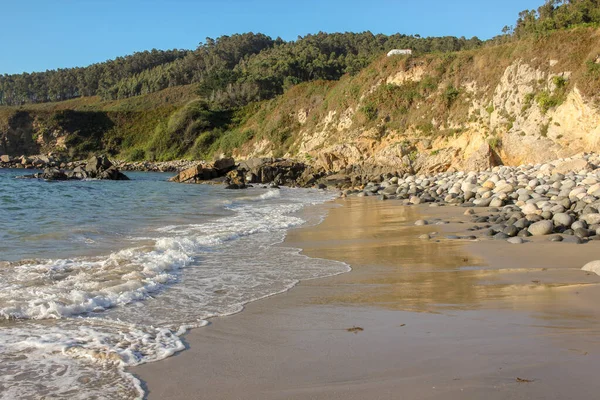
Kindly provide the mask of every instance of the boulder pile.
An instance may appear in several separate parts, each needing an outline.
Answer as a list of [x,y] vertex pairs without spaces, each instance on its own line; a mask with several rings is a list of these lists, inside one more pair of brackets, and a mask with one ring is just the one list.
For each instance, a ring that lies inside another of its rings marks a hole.
[[174,182],[185,183],[225,183],[229,189],[238,189],[245,188],[249,184],[267,184],[305,187],[313,185],[323,176],[323,172],[317,172],[305,164],[287,159],[263,158],[255,158],[236,163],[233,158],[225,158],[208,164],[198,164],[181,172],[170,180]]
[[[500,166],[481,172],[446,172],[430,176],[418,175],[388,176],[376,181],[371,181],[360,191],[348,189],[343,195],[376,196],[386,200],[397,199],[408,205],[427,203],[446,204],[472,208],[485,207],[492,215],[478,216],[471,211],[466,212],[478,226],[472,229],[481,231],[486,235],[499,239],[557,234],[552,240],[563,240],[563,234],[575,241],[600,240],[600,156],[593,154],[582,154],[572,158],[556,160],[545,164],[525,165],[516,167]],[[511,240],[512,244],[523,242],[518,240]]]
[[68,164],[66,160],[63,156],[50,153],[46,155],[39,155],[27,156],[23,155],[18,157],[14,157],[5,154],[0,156],[0,168],[42,169],[49,168],[67,168]]

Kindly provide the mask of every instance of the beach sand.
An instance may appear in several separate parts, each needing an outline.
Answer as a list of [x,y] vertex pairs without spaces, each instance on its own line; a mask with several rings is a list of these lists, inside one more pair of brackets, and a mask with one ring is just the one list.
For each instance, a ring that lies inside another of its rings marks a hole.
[[[185,338],[190,348],[168,359],[130,369],[147,384],[148,399],[556,399],[600,399],[600,294],[600,277],[579,270],[586,262],[600,258],[600,244],[549,243],[546,238],[522,245],[512,245],[503,241],[478,241],[444,240],[445,235],[469,228],[461,207],[403,207],[400,203],[369,198],[338,199],[321,225],[291,230],[284,245],[302,248],[307,256],[341,260],[353,266],[350,273],[301,283],[289,292],[249,304],[242,313],[212,320],[209,326],[191,331]],[[414,220],[440,218],[454,223],[414,227]],[[437,231],[440,239],[424,240],[417,236]]]

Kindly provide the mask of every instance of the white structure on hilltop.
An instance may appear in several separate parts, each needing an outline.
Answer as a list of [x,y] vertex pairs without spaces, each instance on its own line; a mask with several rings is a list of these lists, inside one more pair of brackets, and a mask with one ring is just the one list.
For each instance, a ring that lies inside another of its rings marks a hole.
[[412,54],[412,50],[410,49],[394,49],[390,51],[387,54],[388,57],[396,55],[410,55]]

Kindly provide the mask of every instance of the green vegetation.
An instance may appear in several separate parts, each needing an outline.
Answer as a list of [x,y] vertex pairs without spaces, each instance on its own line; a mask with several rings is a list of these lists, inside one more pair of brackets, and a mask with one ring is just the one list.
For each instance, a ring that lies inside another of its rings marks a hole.
[[600,22],[600,1],[596,0],[548,0],[536,10],[525,10],[520,13],[517,23],[514,29],[514,34],[517,38],[532,34],[538,35],[547,33],[554,30],[565,29],[576,26],[587,25],[597,26]]
[[[545,113],[550,109],[558,106],[563,103],[566,97],[566,89],[568,82],[564,77],[560,76],[556,76],[552,78],[552,82],[555,86],[553,91],[547,89],[541,92],[535,97],[539,106],[543,113]],[[526,98],[526,102],[530,99]]]
[[446,104],[447,107],[450,108],[454,102],[458,97],[460,93],[460,91],[452,85],[448,85],[445,90],[443,94],[444,100]]
[[560,90],[564,88],[567,84],[567,79],[562,76],[554,76],[552,79],[553,84],[555,85],[558,90]]
[[496,151],[500,146],[501,144],[501,140],[497,136],[493,136],[488,139],[488,143],[491,148]]
[[558,97],[551,94],[547,89],[538,94],[536,98],[538,104],[543,113],[545,113],[551,108],[558,106],[560,101]]
[[198,84],[198,95],[223,107],[237,107],[253,101],[271,98],[298,83],[317,80],[336,80],[345,74],[355,75],[382,53],[394,48],[410,48],[417,53],[445,52],[476,48],[483,44],[478,38],[434,37],[424,38],[399,34],[389,36],[369,33],[320,33],[299,38],[297,41],[286,42],[279,38],[274,40],[266,35],[249,33],[220,37],[216,39],[208,38],[193,51],[147,51],[82,68],[61,69],[44,72],[0,76],[0,105],[16,105],[64,100],[97,95],[105,99],[121,99],[154,92],[170,87],[192,84]]
[[372,121],[376,119],[378,113],[377,109],[373,103],[366,103],[361,109],[362,112],[365,116],[368,121]]
[[[18,105],[26,103],[34,103],[54,101],[62,101],[75,98],[99,95],[104,95],[115,91],[116,85],[125,80],[138,76],[145,71],[158,68],[184,58],[190,52],[178,50],[161,51],[155,50],[135,53],[131,55],[102,63],[94,64],[84,68],[72,68],[30,73],[10,75],[0,75],[0,105]],[[149,93],[152,89],[141,83],[136,94]],[[160,89],[175,85],[163,85]]]
[[159,123],[156,127],[146,150],[155,159],[161,161],[179,158],[185,155],[192,145],[197,152],[201,149],[208,149],[219,136],[216,130],[222,130],[231,122],[231,112],[226,110],[214,110],[209,103],[201,100],[194,100],[172,114],[168,121]]
[[535,98],[535,94],[533,93],[527,93],[524,98],[524,102],[522,107],[521,110],[522,113],[526,111],[530,108],[533,103],[533,101]]

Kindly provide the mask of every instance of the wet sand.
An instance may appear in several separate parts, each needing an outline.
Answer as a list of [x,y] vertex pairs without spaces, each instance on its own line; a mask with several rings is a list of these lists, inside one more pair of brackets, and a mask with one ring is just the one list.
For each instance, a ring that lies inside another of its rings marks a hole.
[[[469,228],[460,208],[403,207],[397,202],[385,202],[370,198],[340,199],[321,225],[293,230],[286,239],[286,245],[303,248],[306,255],[343,261],[352,265],[352,272],[328,278],[303,282],[287,293],[249,304],[242,313],[212,320],[211,324],[185,335],[190,349],[166,360],[130,369],[147,384],[149,399],[550,399],[591,399],[600,398],[600,381],[595,377],[600,369],[600,277],[579,270],[586,262],[600,258],[600,242],[583,245],[539,241],[518,246],[496,241],[422,240],[417,236],[437,231],[440,237]],[[441,218],[455,222],[445,225],[412,226],[420,218]]]

